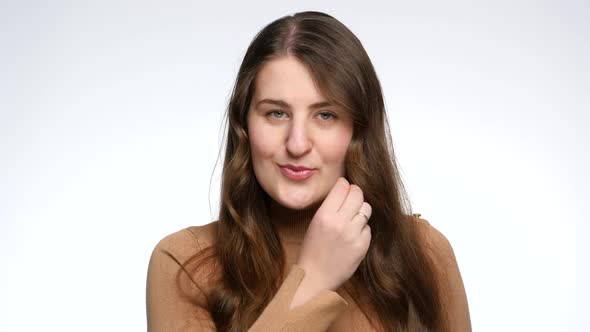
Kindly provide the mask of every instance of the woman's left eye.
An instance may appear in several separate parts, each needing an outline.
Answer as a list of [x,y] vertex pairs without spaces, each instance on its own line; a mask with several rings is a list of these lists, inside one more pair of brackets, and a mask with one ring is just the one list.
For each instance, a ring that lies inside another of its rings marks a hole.
[[319,113],[319,115],[322,120],[330,120],[336,117],[335,116],[335,115],[331,113],[327,112],[323,112]]

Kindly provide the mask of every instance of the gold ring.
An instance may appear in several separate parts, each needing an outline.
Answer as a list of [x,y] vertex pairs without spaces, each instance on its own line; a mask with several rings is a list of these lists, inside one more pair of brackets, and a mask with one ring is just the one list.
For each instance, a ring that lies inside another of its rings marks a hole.
[[363,217],[368,221],[369,219],[369,217],[361,212],[358,212],[357,215],[359,215]]

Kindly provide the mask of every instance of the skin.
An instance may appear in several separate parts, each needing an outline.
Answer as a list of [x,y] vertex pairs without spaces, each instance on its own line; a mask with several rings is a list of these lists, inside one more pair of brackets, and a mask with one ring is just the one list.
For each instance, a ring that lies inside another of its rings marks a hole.
[[[313,104],[327,101],[315,86],[311,75],[303,64],[291,57],[282,57],[268,63],[258,72],[255,82],[255,92],[248,114],[248,128],[254,172],[263,189],[279,204],[290,209],[304,209],[324,199],[339,177],[344,176],[346,151],[351,140],[353,131],[352,121],[346,113],[333,106],[326,106],[319,108],[311,108]],[[291,164],[315,169],[315,173],[309,178],[303,181],[295,181],[283,175],[279,165]],[[282,100],[287,105],[277,105],[263,100]]]
[[[315,86],[313,77],[304,64],[293,57],[284,56],[266,63],[257,74],[255,81],[255,90],[247,118],[252,161],[257,180],[273,200],[284,207],[298,210],[320,205],[311,221],[301,247],[297,264],[305,270],[305,275],[290,304],[291,309],[308,301],[323,290],[335,290],[351,277],[366,254],[369,247],[371,237],[370,228],[367,224],[371,214],[371,206],[364,201],[362,189],[344,179],[346,151],[353,135],[353,122],[346,113],[334,105],[324,104],[318,107],[313,106],[328,101]],[[283,174],[280,166],[285,163],[314,169],[313,175],[305,180],[293,180]]]

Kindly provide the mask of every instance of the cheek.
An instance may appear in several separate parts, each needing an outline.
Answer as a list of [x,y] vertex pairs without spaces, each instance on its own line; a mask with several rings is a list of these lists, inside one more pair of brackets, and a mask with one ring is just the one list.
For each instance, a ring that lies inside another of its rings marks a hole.
[[265,140],[261,140],[251,139],[250,144],[251,153],[252,157],[252,161],[254,165],[258,165],[271,157],[272,157],[272,148],[266,144],[265,145]]
[[351,140],[352,134],[348,131],[342,131],[334,134],[332,138],[325,137],[322,141],[321,145],[322,155],[323,162],[340,168],[344,167],[346,157],[346,153]]
[[270,136],[270,131],[264,129],[259,126],[255,123],[251,123],[253,124],[249,127],[249,139],[252,158],[253,165],[255,165],[268,158],[272,156],[275,149],[273,145],[274,143]]

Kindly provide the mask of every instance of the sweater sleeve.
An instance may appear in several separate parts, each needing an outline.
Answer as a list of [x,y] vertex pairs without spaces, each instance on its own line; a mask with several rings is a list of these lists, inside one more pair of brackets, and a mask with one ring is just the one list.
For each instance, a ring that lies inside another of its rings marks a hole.
[[[148,331],[216,331],[215,325],[206,309],[198,306],[192,299],[203,295],[197,285],[199,280],[194,280],[193,294],[189,297],[181,293],[177,285],[177,275],[181,269],[192,280],[181,266],[199,247],[198,240],[193,233],[186,229],[170,235],[160,241],[153,250],[148,267],[146,294],[146,306]],[[297,289],[305,274],[304,270],[296,265],[292,265],[290,271],[272,300],[249,330],[253,332],[266,331],[325,331],[338,316],[348,307],[348,303],[336,292],[325,290],[306,303],[290,310],[289,305]]]

